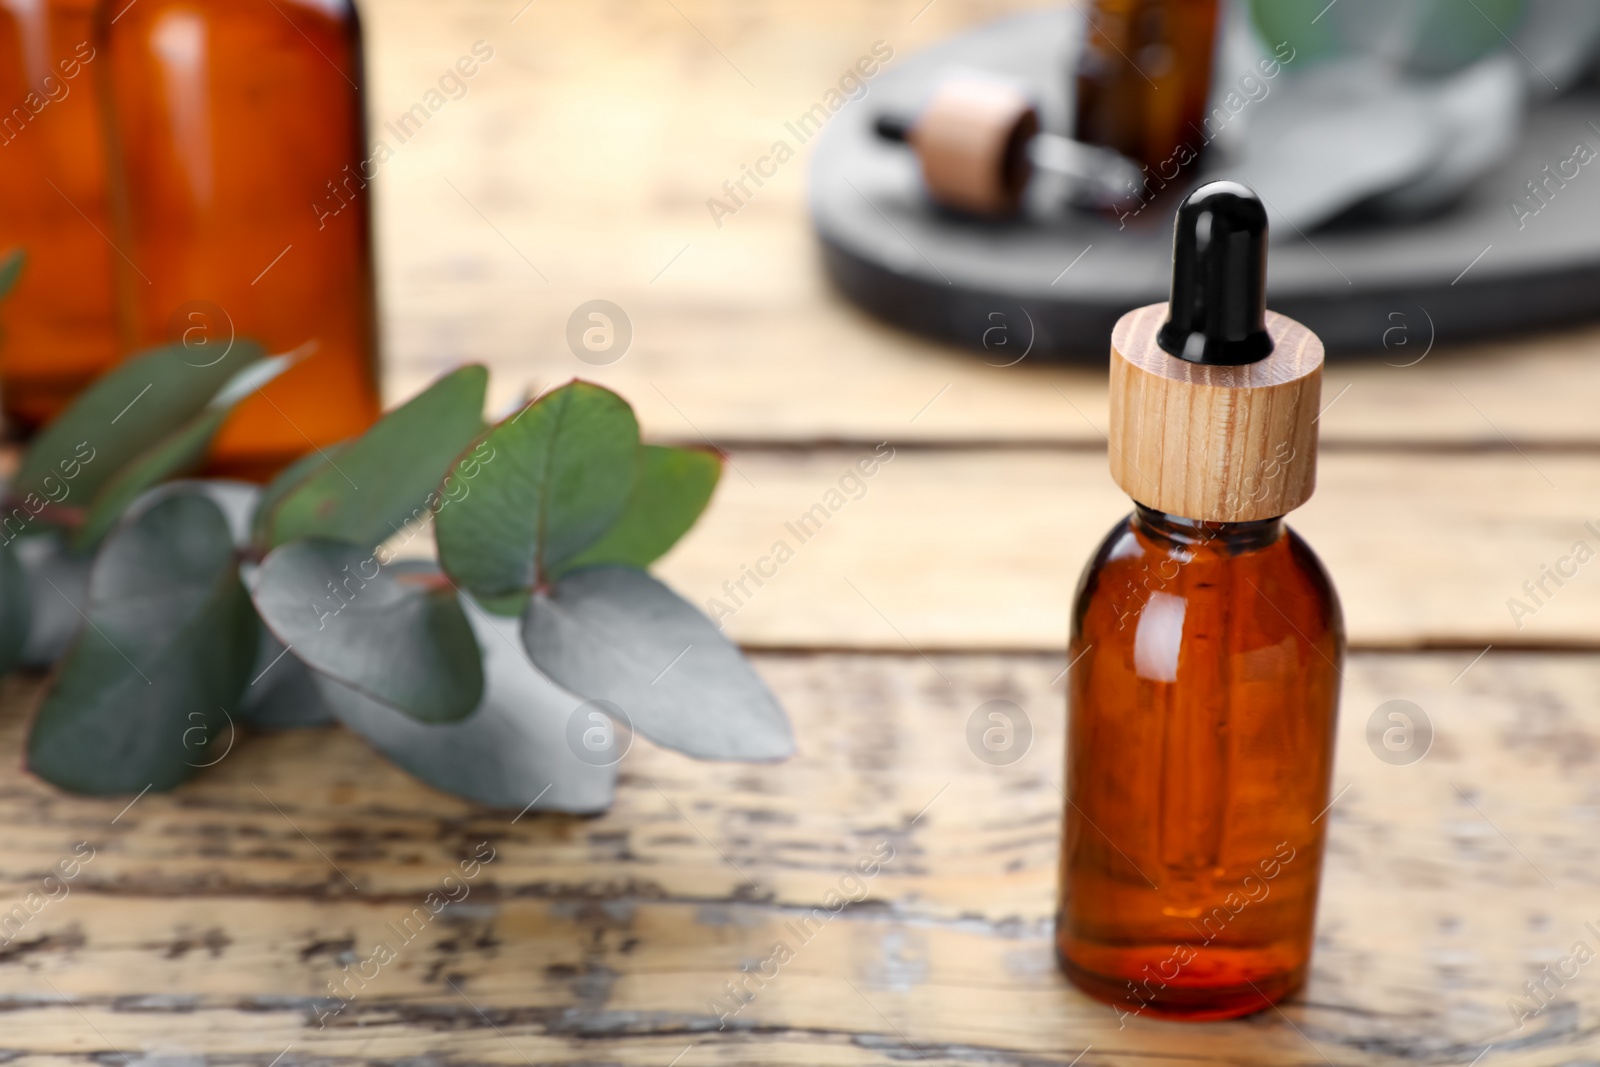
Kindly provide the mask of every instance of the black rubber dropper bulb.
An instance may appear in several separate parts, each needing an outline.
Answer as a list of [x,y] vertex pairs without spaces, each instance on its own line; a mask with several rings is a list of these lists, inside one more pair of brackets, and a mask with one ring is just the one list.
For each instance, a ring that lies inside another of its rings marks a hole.
[[1214,181],[1195,190],[1180,204],[1175,223],[1172,284],[1168,318],[1157,335],[1157,345],[1172,355],[1192,363],[1227,366],[1250,364],[1268,356],[1275,347],[1265,328],[1265,282],[1268,220],[1260,199],[1248,186],[1232,181]]

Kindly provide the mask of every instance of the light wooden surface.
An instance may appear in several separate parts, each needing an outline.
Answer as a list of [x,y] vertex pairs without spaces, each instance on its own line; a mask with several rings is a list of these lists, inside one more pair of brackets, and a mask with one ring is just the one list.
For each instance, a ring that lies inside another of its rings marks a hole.
[[[594,819],[490,813],[417,785],[338,729],[245,740],[217,766],[173,794],[110,802],[67,797],[18,772],[0,787],[0,912],[23,900],[80,841],[96,850],[77,878],[0,952],[0,1053],[18,1064],[780,1064],[1121,1065],[1586,1064],[1600,1061],[1600,973],[1590,963],[1518,1031],[1505,1002],[1600,926],[1600,597],[1591,563],[1520,621],[1506,603],[1600,524],[1600,329],[1425,355],[1425,309],[1401,309],[1387,350],[1326,369],[1319,491],[1294,520],[1333,572],[1357,649],[1347,666],[1319,939],[1310,988],[1280,1010],[1224,1025],[1128,1024],[1066,987],[1051,961],[1067,608],[1080,564],[1127,505],[1105,468],[1105,368],[999,367],[895,333],[858,315],[821,281],[804,216],[804,152],[718,228],[704,204],[880,40],[902,55],[949,32],[1027,5],[966,0],[845,2],[369,0],[373,126],[409,108],[475,40],[492,41],[496,57],[380,171],[378,225],[391,401],[464,358],[493,365],[497,403],[579,373],[624,391],[653,437],[728,446],[731,462],[712,510],[660,572],[699,603],[718,596],[883,441],[895,450],[779,572],[724,619],[790,710],[800,753],[776,768],[699,764],[640,745],[626,759],[615,809]],[[723,1030],[709,1001],[834,891],[857,859],[887,841],[895,857]],[[496,855],[455,903],[324,1026],[328,986],[486,840]],[[580,362],[562,340],[570,311],[595,297],[623,305],[636,331],[629,353],[609,367]],[[1392,698],[1421,705],[1437,733],[1429,755],[1409,767],[1380,762],[1364,740],[1369,716]],[[967,718],[988,699],[1015,701],[1035,730],[1027,755],[1005,768],[982,763],[965,746]],[[11,679],[0,702],[0,746],[16,766],[38,682]]]
[[[874,450],[863,448],[736,452],[702,525],[662,563],[663,577],[704,607],[714,597],[733,608],[723,626],[739,640],[762,647],[861,647],[887,650],[1064,649],[1071,596],[1084,561],[1130,505],[1110,478],[1103,450],[900,449],[806,542],[795,535],[796,522]],[[1586,521],[1600,527],[1600,463],[1582,453],[1385,450],[1326,450],[1320,458],[1317,494],[1289,519],[1328,565],[1343,603],[1350,638],[1355,647],[1593,647],[1600,639],[1600,563],[1592,560],[1536,606],[1521,587],[1569,554],[1579,539],[1600,550],[1600,535],[1585,529]],[[795,556],[739,604],[724,591],[782,539]],[[1535,610],[1514,614],[1506,603],[1514,596]]]
[[[601,818],[507,817],[418,788],[340,730],[312,731],[250,742],[186,790],[136,802],[71,799],[25,779],[0,795],[9,832],[0,877],[18,895],[77,840],[96,849],[66,898],[39,912],[0,966],[8,1049],[107,1056],[112,1051],[266,1061],[287,1047],[304,1062],[433,1056],[444,1062],[665,1064],[689,1047],[681,1063],[938,1063],[1065,1064],[1092,1043],[1086,1063],[1465,1063],[1492,1042],[1517,1042],[1500,1062],[1570,1064],[1600,1054],[1600,1039],[1583,1024],[1582,986],[1516,1034],[1503,1004],[1538,967],[1567,953],[1595,915],[1599,668],[1590,655],[1492,653],[1465,673],[1462,654],[1358,654],[1349,662],[1315,973],[1307,993],[1277,1015],[1199,1027],[1136,1020],[1120,1031],[1112,1011],[1072,992],[1054,970],[1050,937],[1060,788],[1062,657],[1043,655],[848,655],[758,655],[757,664],[795,716],[800,754],[775,769],[696,764],[643,746],[629,755],[615,810]],[[469,890],[320,1030],[328,982],[359,960],[484,840],[496,851]],[[1437,734],[1427,759],[1403,768],[1380,762],[1365,746],[1366,710],[1397,697],[1423,706]],[[981,763],[966,746],[966,720],[981,702],[1011,699],[1032,721],[1032,747],[1010,767]],[[894,851],[864,895],[801,945],[789,925],[823,903],[844,872],[886,842]],[[795,957],[723,1031],[706,1002],[782,939]],[[27,691],[15,685],[0,743],[19,744]]]

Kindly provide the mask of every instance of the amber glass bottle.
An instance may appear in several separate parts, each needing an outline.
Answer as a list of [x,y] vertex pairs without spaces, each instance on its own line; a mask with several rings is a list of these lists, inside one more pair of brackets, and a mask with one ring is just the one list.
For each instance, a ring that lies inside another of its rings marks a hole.
[[1112,474],[1141,504],[1103,543],[1083,575],[1072,618],[1066,796],[1057,945],[1063,968],[1076,986],[1128,1014],[1200,1019],[1223,1018],[1259,1010],[1298,989],[1308,971],[1323,850],[1343,645],[1339,602],[1318,560],[1280,517],[1311,496],[1322,350],[1313,333],[1262,307],[1266,216],[1252,192],[1233,183],[1213,183],[1195,192],[1179,211],[1172,303],[1131,311],[1112,335]]
[[316,342],[309,356],[242,405],[222,431],[213,450],[212,474],[262,479],[302,453],[363,431],[379,414],[374,299],[363,103],[361,35],[355,10],[348,0],[140,0],[109,16],[102,27],[113,140],[113,183],[128,260],[119,276],[130,345],[182,340],[200,361],[218,358],[231,337],[253,337],[278,353]]
[[107,199],[104,131],[94,89],[94,69],[104,63],[92,31],[93,0],[0,0],[0,249],[22,248],[28,260],[17,289],[0,306],[0,401],[12,431],[29,432],[59,412],[81,387],[117,358],[117,340],[112,297],[112,226]]
[[1097,0],[1088,9],[1085,43],[1075,71],[1075,139],[1117,150],[1168,181],[1195,162],[1205,141],[1201,128],[1210,92],[1218,10],[1217,0]]
[[1070,674],[1069,799],[1065,815],[1063,896],[1058,945],[1068,973],[1081,988],[1128,1011],[1196,1018],[1226,1017],[1260,1009],[1301,985],[1309,958],[1322,852],[1322,811],[1328,796],[1342,636],[1338,601],[1315,555],[1279,518],[1243,523],[1197,523],[1140,507],[1106,539],[1083,577],[1074,614],[1070,656],[1082,658]]

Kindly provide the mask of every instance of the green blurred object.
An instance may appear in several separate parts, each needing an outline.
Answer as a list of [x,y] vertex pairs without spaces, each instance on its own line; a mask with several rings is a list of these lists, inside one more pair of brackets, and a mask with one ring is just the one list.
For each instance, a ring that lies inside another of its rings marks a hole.
[[0,255],[0,298],[7,296],[20,277],[27,257],[21,248],[13,248]]
[[1287,41],[1297,50],[1296,67],[1317,60],[1364,54],[1387,58],[1407,72],[1435,76],[1456,71],[1504,46],[1528,15],[1528,0],[1330,0],[1248,0],[1253,23],[1264,39],[1273,42]]

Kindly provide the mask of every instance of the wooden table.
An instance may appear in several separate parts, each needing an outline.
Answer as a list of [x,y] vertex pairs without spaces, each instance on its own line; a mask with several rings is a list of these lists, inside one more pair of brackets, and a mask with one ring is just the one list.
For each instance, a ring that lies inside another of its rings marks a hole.
[[[71,798],[15,773],[0,793],[3,899],[22,902],[83,841],[94,857],[0,952],[0,1048],[20,1061],[326,1063],[906,1064],[1574,1064],[1600,1062],[1600,962],[1552,983],[1552,1004],[1516,1029],[1506,1003],[1581,943],[1600,950],[1600,592],[1591,563],[1519,626],[1506,603],[1600,521],[1599,330],[1427,354],[1421,322],[1410,347],[1329,369],[1321,489],[1294,521],[1322,553],[1344,596],[1351,638],[1315,969],[1308,990],[1281,1009],[1227,1024],[1127,1023],[1070,989],[1054,969],[1050,938],[1059,824],[1065,627],[1072,584],[1091,546],[1128,506],[1106,475],[1104,372],[1019,364],[1005,369],[901,335],[862,317],[822,282],[804,213],[804,152],[717,226],[706,205],[879,40],[900,56],[962,27],[1024,6],[975,0],[636,0],[375,0],[367,6],[373,127],[405,111],[480,38],[495,56],[383,169],[377,185],[390,399],[461,359],[493,365],[497,403],[579,373],[625,392],[656,440],[716,442],[732,461],[712,511],[660,572],[698,602],[722,592],[861,457],[887,441],[895,457],[727,621],[791,712],[800,754],[782,766],[701,765],[642,744],[627,758],[615,809],[598,819],[492,813],[421,787],[338,729],[253,738],[175,794],[110,801]],[[328,988],[483,842],[495,855],[456,902],[334,1016]],[[594,297],[622,305],[636,332],[627,356],[606,367],[580,363],[562,340],[569,313]],[[1391,698],[1424,707],[1437,736],[1421,762],[1392,767],[1366,746],[1367,718]],[[1008,767],[981,763],[966,746],[967,719],[988,699],[1013,700],[1031,720],[1031,749]],[[792,925],[835,892],[859,857],[894,852],[854,902],[801,945]],[[794,955],[740,1012],[721,1019],[712,1002],[781,941]],[[17,760],[39,682],[8,680],[0,742]]]

